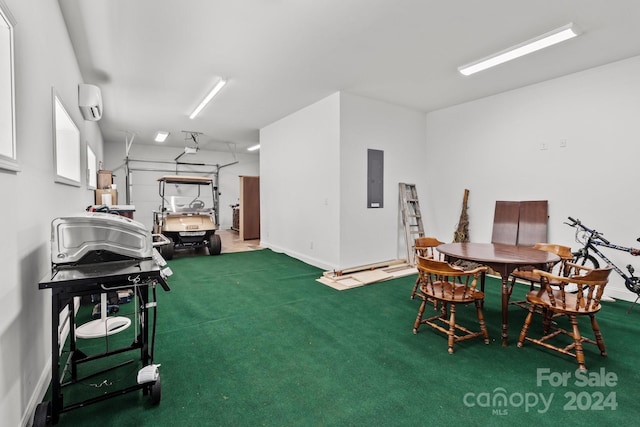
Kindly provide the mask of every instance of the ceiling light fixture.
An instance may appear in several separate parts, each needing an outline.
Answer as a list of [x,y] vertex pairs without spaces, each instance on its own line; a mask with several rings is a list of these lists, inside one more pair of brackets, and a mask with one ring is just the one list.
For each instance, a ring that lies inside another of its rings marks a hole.
[[497,53],[458,68],[459,73],[467,76],[517,58],[578,36],[581,32],[571,23],[566,25]]
[[247,151],[255,151],[259,149],[260,149],[260,144],[258,144],[247,148]]
[[190,119],[194,119],[201,111],[212,99],[224,86],[228,81],[222,78],[218,82],[214,87],[202,101],[191,114],[189,117]]
[[157,142],[161,143],[165,141],[169,135],[169,132],[165,131],[158,131],[154,140]]

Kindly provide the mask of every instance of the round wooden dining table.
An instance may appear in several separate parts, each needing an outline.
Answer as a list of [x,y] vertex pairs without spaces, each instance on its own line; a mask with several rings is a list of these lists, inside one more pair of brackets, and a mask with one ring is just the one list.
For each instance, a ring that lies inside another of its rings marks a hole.
[[502,346],[508,346],[508,306],[510,295],[508,282],[511,274],[516,268],[524,266],[532,266],[536,268],[544,268],[547,264],[559,262],[560,258],[554,254],[524,246],[488,243],[451,243],[438,246],[437,251],[445,255],[450,262],[457,260],[473,261],[489,267],[501,275],[502,287]]

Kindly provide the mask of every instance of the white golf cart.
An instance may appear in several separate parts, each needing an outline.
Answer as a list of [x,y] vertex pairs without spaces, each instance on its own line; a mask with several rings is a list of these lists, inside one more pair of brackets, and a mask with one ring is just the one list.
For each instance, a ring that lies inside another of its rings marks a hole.
[[[187,249],[207,248],[210,255],[220,255],[222,246],[219,234],[215,234],[218,225],[217,221],[218,191],[211,178],[195,176],[165,176],[158,179],[161,204],[159,211],[154,211],[154,233],[164,235],[170,242],[160,247],[161,255],[168,260],[172,259],[176,250]],[[211,191],[211,198],[201,192],[203,187],[209,187]]]

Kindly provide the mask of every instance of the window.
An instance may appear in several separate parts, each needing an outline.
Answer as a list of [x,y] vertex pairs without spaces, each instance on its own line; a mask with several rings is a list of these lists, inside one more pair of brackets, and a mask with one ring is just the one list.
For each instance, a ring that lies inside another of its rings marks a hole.
[[97,187],[97,159],[95,153],[91,147],[87,142],[87,188],[94,191]]
[[4,2],[0,0],[0,168],[19,172],[20,168],[17,161],[16,142],[15,117],[14,64],[14,51],[13,34],[14,20]]
[[81,176],[80,145],[80,133],[78,128],[73,121],[65,108],[63,103],[57,92],[53,88],[53,118],[54,128],[53,132],[54,152],[55,181],[60,183],[69,185],[80,186]]

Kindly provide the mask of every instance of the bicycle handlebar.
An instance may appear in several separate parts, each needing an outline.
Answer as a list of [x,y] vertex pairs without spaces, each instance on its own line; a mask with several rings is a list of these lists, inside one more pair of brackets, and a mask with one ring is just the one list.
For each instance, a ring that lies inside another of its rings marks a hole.
[[571,222],[571,224],[567,223],[568,225],[572,226],[572,227],[576,225],[580,225],[581,224],[580,221],[575,219],[571,217],[568,217],[568,218]]
[[578,226],[587,232],[590,233],[592,239],[593,238],[598,239],[602,241],[602,242],[606,244],[610,244],[610,241],[609,241],[602,236],[602,233],[598,232],[595,230],[590,229],[582,224],[580,220],[579,219],[575,219],[571,217],[567,218],[573,223],[569,224],[572,227]]

